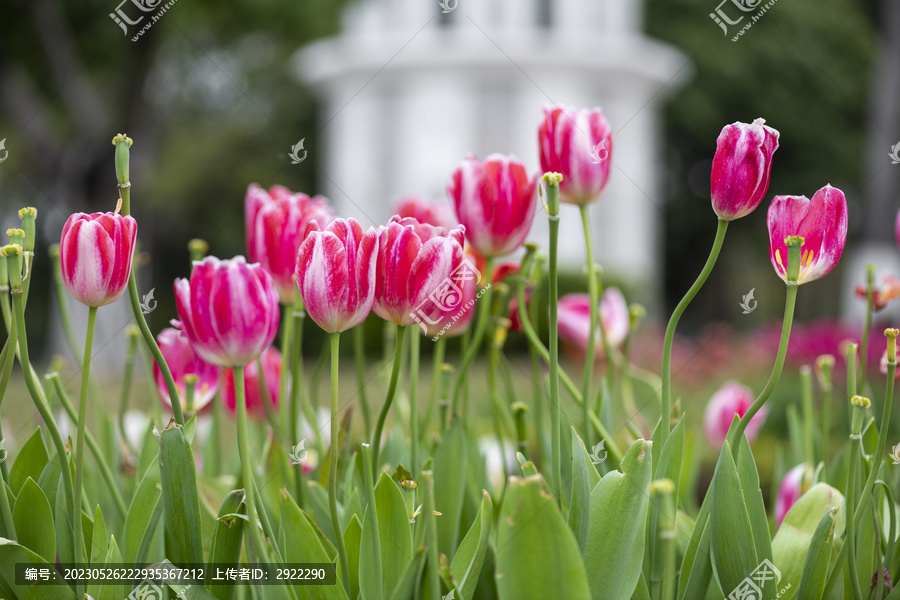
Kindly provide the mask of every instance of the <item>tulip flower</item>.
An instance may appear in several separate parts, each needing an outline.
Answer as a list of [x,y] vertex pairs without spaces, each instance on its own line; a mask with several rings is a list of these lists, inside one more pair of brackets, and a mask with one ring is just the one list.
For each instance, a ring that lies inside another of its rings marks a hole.
[[512,253],[522,245],[530,229],[536,206],[536,176],[529,177],[526,168],[518,159],[493,153],[482,162],[473,155],[467,156],[452,174],[447,185],[447,191],[459,222],[465,226],[466,237],[475,250],[487,257],[503,256]]
[[580,205],[588,204],[597,200],[606,186],[610,175],[613,141],[612,130],[601,109],[597,108],[591,110],[568,107],[544,107],[544,119],[539,127],[538,136],[541,170],[560,173],[564,176],[560,186],[560,200],[565,203]]
[[402,218],[410,217],[420,222],[444,228],[450,230],[458,224],[449,205],[440,201],[432,201],[424,197],[416,195],[411,195],[403,198],[394,206],[393,213]]
[[376,261],[379,244],[378,232],[373,228],[364,233],[359,223],[353,219],[336,219],[323,231],[311,231],[301,245],[297,256],[295,273],[297,284],[307,313],[321,328],[330,333],[341,332],[362,323],[371,311],[375,293]]
[[[558,304],[558,322],[559,334],[562,339],[572,344],[581,352],[585,352],[588,346],[590,326],[590,300],[588,294],[574,293],[561,297]],[[620,290],[613,287],[604,290],[599,309],[599,321],[611,347],[616,348],[621,346],[628,334],[630,316],[627,304]],[[601,348],[600,339],[600,330],[595,332],[595,345]],[[602,356],[602,350],[598,357]]]
[[765,119],[758,118],[751,124],[736,122],[723,128],[717,140],[717,149],[712,163],[711,186],[712,208],[721,220],[731,221],[746,216],[756,209],[765,195],[769,185],[772,157],[779,144],[779,131],[765,125]]
[[373,310],[380,317],[399,326],[405,326],[423,322],[425,316],[433,314],[437,308],[452,310],[459,306],[462,300],[461,285],[468,277],[479,279],[480,274],[463,264],[463,248],[465,227],[457,227],[450,230],[421,223],[414,219],[395,217],[381,229],[377,260],[377,274]]
[[[244,370],[244,385],[248,415],[263,421],[267,417],[266,400],[271,407],[273,412],[277,410],[279,403],[279,387],[282,365],[282,356],[273,346],[265,350],[259,359],[247,364]],[[236,399],[234,373],[232,369],[227,368],[223,371],[222,388],[222,396],[226,406],[232,415],[236,415]],[[263,377],[261,383],[258,364],[262,362]]]
[[248,264],[242,255],[223,261],[211,255],[194,263],[190,279],[176,279],[174,286],[178,313],[183,324],[185,333],[195,351],[205,361],[222,367],[243,367],[257,358],[271,345],[279,325],[278,296],[271,277],[259,264]]
[[433,338],[440,336],[452,337],[462,334],[468,327],[475,312],[474,306],[477,299],[475,277],[463,279],[460,286],[461,294],[458,304],[452,307],[445,307],[435,306],[431,314],[426,318],[422,320],[426,335]]
[[[742,417],[754,402],[755,398],[752,390],[734,381],[728,381],[708,401],[704,414],[704,431],[710,445],[717,448],[722,446],[735,415]],[[768,411],[768,407],[763,405],[746,426],[746,434],[748,442],[752,443],[765,421]]]
[[333,218],[333,213],[325,198],[319,195],[313,198],[301,193],[291,193],[285,188],[275,186],[267,192],[252,183],[245,198],[247,223],[247,245],[248,259],[252,262],[258,262],[271,274],[283,305],[291,303],[296,289],[293,279],[298,249],[315,221],[320,228],[325,228]]
[[805,492],[809,489],[812,476],[811,468],[806,464],[801,464],[794,467],[785,474],[779,487],[775,510],[776,526],[780,526],[786,515],[790,509]]
[[[882,288],[874,288],[872,291],[872,311],[879,311],[883,309],[891,302],[900,297],[900,280],[889,274],[882,277]],[[867,290],[865,285],[859,284],[855,291],[856,297],[867,301]]]
[[[887,375],[888,373],[888,352],[886,348],[881,357],[880,362],[879,369],[882,374]],[[894,376],[895,380],[900,379],[900,369],[897,369]]]
[[[770,260],[778,275],[787,282],[792,281],[801,284],[816,280],[829,273],[837,263],[844,249],[847,231],[847,206],[844,194],[839,189],[827,185],[815,193],[811,200],[803,196],[775,196],[768,210],[767,221],[770,240]],[[785,239],[791,236],[803,237],[799,275],[788,274],[787,263],[788,251]]]
[[[173,327],[164,329],[157,337],[157,343],[172,374],[183,410],[200,411],[212,401],[219,387],[220,369],[199,357],[190,344],[182,329],[182,324],[173,320]],[[154,377],[161,400],[168,406],[172,406],[165,381],[158,364],[154,361]],[[197,381],[191,407],[186,406],[186,383],[184,378],[189,375],[195,376]]]
[[130,216],[108,212],[91,214],[77,213],[70,216],[63,227],[60,244],[60,258],[63,281],[67,290],[75,299],[89,307],[104,306],[117,300],[125,291],[131,271],[137,228],[136,221]]

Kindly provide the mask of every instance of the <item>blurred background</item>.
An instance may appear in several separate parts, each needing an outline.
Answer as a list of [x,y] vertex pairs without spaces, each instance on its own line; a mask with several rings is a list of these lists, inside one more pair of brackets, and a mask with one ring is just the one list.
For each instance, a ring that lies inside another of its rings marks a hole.
[[[208,239],[213,254],[224,257],[244,253],[243,198],[249,182],[329,195],[341,215],[377,226],[400,196],[411,192],[442,198],[446,178],[465,153],[515,153],[537,171],[536,128],[547,103],[604,107],[616,137],[611,188],[592,209],[595,241],[606,278],[650,309],[644,344],[635,347],[635,360],[658,370],[661,324],[701,269],[714,236],[715,218],[709,203],[709,173],[717,136],[723,124],[763,117],[781,133],[768,195],[759,210],[731,226],[718,266],[682,322],[684,356],[681,391],[703,400],[723,380],[758,364],[753,357],[780,325],[784,292],[768,261],[765,209],[774,194],[807,195],[829,182],[847,193],[851,225],[846,253],[833,274],[800,290],[794,363],[807,363],[859,331],[862,302],[852,296],[868,261],[877,262],[879,274],[900,272],[893,222],[900,203],[900,169],[888,155],[900,139],[900,3],[896,0],[776,0],[756,22],[761,0],[433,0],[235,0],[226,4],[200,0],[3,0],[0,11],[0,227],[17,226],[16,210],[29,204],[39,208],[39,242],[28,319],[33,356],[48,360],[64,346],[56,316],[46,253],[71,211],[112,211],[116,195],[111,137],[121,131],[132,137],[132,201],[143,255],[139,288],[159,301],[150,322],[156,332],[175,316],[171,281],[190,272],[186,244],[193,236]],[[120,361],[129,316],[124,301],[105,310],[97,345],[111,366]],[[562,236],[567,272],[561,292],[583,289],[581,233]],[[380,321],[366,324],[373,351],[382,348]],[[759,308],[746,316],[738,304],[752,288]],[[305,351],[318,356],[322,341],[310,326]],[[753,384],[767,374],[769,354],[744,381]],[[577,211],[563,212],[564,232],[578,232]],[[533,239],[545,244],[543,212],[538,210]],[[888,309],[876,316],[876,330],[897,316]],[[876,334],[871,355],[876,363],[884,344]],[[526,347],[513,336],[512,349]],[[80,320],[87,312],[72,304]]]

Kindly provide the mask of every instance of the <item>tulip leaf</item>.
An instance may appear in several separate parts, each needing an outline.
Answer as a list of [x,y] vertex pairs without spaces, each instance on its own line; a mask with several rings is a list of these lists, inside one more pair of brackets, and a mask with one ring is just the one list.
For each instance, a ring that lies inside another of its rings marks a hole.
[[26,480],[30,477],[36,481],[40,478],[42,472],[49,461],[49,456],[40,427],[39,426],[22,447],[9,469],[9,484],[14,494],[18,496],[20,491]]
[[44,468],[36,482],[50,503],[55,516],[55,500],[57,492],[57,488],[60,484],[61,471],[60,462],[58,455],[54,454]]
[[[772,562],[773,558],[770,532],[756,464],[746,436],[742,436],[737,462],[738,471],[742,494],[745,500],[747,513],[751,526],[757,559],[760,563],[764,558]],[[767,579],[763,591],[765,596],[774,596],[776,592],[776,581]]]
[[[96,506],[95,517],[92,532],[92,538],[90,556],[90,562],[91,566],[102,565],[108,551],[108,536],[104,518],[99,505]],[[89,596],[96,598],[99,594],[99,584],[88,584],[86,592]]]
[[466,490],[467,452],[467,442],[460,419],[456,416],[435,450],[433,460],[435,509],[443,515],[438,520],[438,539],[439,551],[451,559],[457,546],[464,496]]
[[427,548],[423,546],[418,548],[415,554],[410,560],[403,574],[399,579],[389,600],[405,600],[413,597],[416,582],[419,578],[421,572],[427,557]]
[[797,600],[818,600],[822,598],[827,576],[834,543],[834,537],[836,522],[835,513],[840,509],[832,508],[821,519],[814,533],[808,549],[799,588],[797,592]]
[[[281,501],[281,529],[280,536],[284,543],[281,549],[286,563],[329,563],[333,562],[320,540],[319,535],[311,522],[289,494],[282,490],[280,495]],[[308,597],[314,600],[346,600],[347,596],[340,578],[341,568],[339,564],[335,566],[338,574],[337,585],[294,586],[300,597]]]
[[40,488],[32,478],[28,477],[22,486],[17,498],[13,511],[13,521],[15,525],[19,544],[28,548],[49,562],[56,562],[56,539],[53,515],[49,502]]
[[203,563],[201,523],[195,464],[191,448],[182,427],[174,423],[160,433],[159,459],[161,494],[165,517],[165,529],[170,558],[175,565]]
[[[682,416],[667,438],[666,443],[659,454],[658,459],[653,461],[654,479],[669,479],[674,485],[673,498],[677,499],[679,494],[679,484],[685,439],[684,424],[685,420]],[[658,533],[658,525],[659,519],[678,520],[674,510],[677,503],[673,502],[672,506],[673,514],[660,514],[660,508],[655,502],[651,502],[649,509],[649,518],[647,532],[647,539],[644,552],[646,565],[652,565],[656,563],[655,551],[658,546],[653,539]]]
[[245,521],[232,515],[245,513],[243,490],[234,490],[226,496],[218,512],[218,516],[210,545],[209,558],[209,566],[206,575],[206,587],[212,595],[221,600],[231,600],[235,589],[234,585],[221,584],[213,581],[212,564],[237,564],[240,558],[243,532]]
[[622,471],[614,470],[604,475],[591,494],[589,531],[584,556],[592,597],[628,600],[633,594],[642,570],[652,472],[652,442],[638,438],[628,449],[620,465]]
[[153,422],[149,423],[142,441],[142,446],[140,450],[138,461],[136,476],[139,481],[151,465],[158,464],[159,446],[159,440]]
[[161,496],[160,469],[158,464],[153,464],[146,471],[140,481],[133,496],[125,519],[123,543],[125,562],[143,562],[146,557],[158,520],[163,512],[163,506],[160,500]]
[[510,477],[500,511],[496,544],[496,586],[499,600],[520,600],[524,598],[564,598],[568,600],[589,600],[591,596],[581,554],[576,540],[559,510],[553,497],[545,492],[543,479],[539,475],[526,478]]
[[402,494],[397,485],[386,472],[382,471],[374,491],[378,518],[382,564],[383,597],[390,597],[397,582],[398,574],[403,573],[407,564],[411,561],[413,553],[409,517]]
[[[73,526],[69,515],[66,497],[66,487],[62,481],[60,481],[56,491],[54,521],[57,540],[56,546],[59,562],[64,563],[71,563],[76,562],[74,559],[74,535]],[[71,465],[71,461],[67,461]]]
[[493,505],[489,494],[483,490],[482,502],[478,513],[469,531],[462,540],[450,565],[450,571],[456,586],[454,600],[472,600],[483,566],[491,529],[493,514]]
[[712,481],[709,525],[710,529],[710,554],[713,571],[721,591],[727,595],[755,570],[759,564],[750,521],[735,462],[733,458],[730,444],[726,441],[723,445]]
[[350,598],[357,598],[359,595],[359,574],[360,546],[362,534],[362,524],[355,512],[351,517],[350,522],[343,532],[344,543],[346,551],[350,576]]
[[19,600],[74,600],[75,596],[73,589],[66,585],[42,585],[38,583],[34,585],[15,585],[15,564],[23,564],[40,569],[47,569],[51,572],[55,572],[55,568],[51,562],[46,561],[34,552],[12,540],[0,538],[0,577]]
[[[99,586],[99,594],[95,600],[121,600],[127,596],[131,585],[124,583],[113,585],[103,585]],[[113,563],[122,563],[122,556],[119,549],[114,535],[110,535],[107,554],[104,562],[108,564]]]
[[[818,483],[801,496],[788,512],[772,541],[774,564],[781,572],[783,581],[795,582],[801,579],[804,568],[806,554],[822,518],[833,508],[843,508],[844,496],[828,484]],[[845,510],[838,510],[834,513],[835,523],[833,534],[836,540],[843,535],[845,522]],[[798,588],[791,587],[779,600],[790,600]],[[838,553],[832,553],[831,564],[835,561]]]
[[580,549],[584,551],[588,534],[591,492],[600,480],[599,476],[587,452],[583,442],[573,428],[572,435],[573,478],[571,495],[567,517],[567,521],[575,536]]

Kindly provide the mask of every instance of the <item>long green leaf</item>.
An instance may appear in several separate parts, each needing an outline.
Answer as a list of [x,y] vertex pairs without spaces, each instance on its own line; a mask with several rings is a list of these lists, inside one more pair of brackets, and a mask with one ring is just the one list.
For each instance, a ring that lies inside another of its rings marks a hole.
[[841,509],[833,508],[820,520],[808,549],[799,588],[797,592],[797,600],[821,600],[827,577],[832,551],[834,547],[834,537],[836,521],[834,513]]
[[164,507],[166,536],[170,547],[170,559],[175,565],[188,564],[198,564],[203,562],[201,524],[195,464],[190,445],[181,426],[173,423],[160,434],[160,480],[162,488],[162,502]]
[[37,482],[42,472],[49,461],[49,454],[40,428],[39,426],[22,447],[11,465],[9,472],[9,484],[14,494],[18,497],[20,490],[29,476]]
[[52,572],[56,571],[52,563],[46,561],[30,550],[11,540],[0,538],[0,575],[8,588],[13,590],[19,600],[73,600],[75,595],[72,589],[66,585],[42,585],[38,582],[33,585],[15,585],[15,565],[21,563],[40,569],[45,568]]
[[[747,513],[750,522],[757,559],[761,563],[764,559],[772,561],[773,557],[770,532],[756,464],[746,436],[742,436],[737,463],[738,472],[742,493],[745,500]],[[776,580],[770,579],[764,583],[763,592],[765,597],[776,596]]]
[[132,498],[125,521],[123,543],[125,562],[142,562],[146,557],[146,553],[153,536],[162,508],[160,501],[161,494],[160,471],[158,464],[153,464],[145,472]]
[[350,598],[357,598],[359,594],[359,572],[360,546],[362,534],[362,524],[357,515],[353,513],[350,522],[343,532],[345,548],[347,554],[350,577]]
[[483,490],[482,503],[476,518],[469,531],[463,539],[450,565],[450,571],[456,583],[454,600],[472,600],[483,566],[491,530],[493,511],[492,501],[487,491]]
[[759,563],[753,538],[752,529],[740,483],[736,465],[733,458],[730,444],[724,442],[713,478],[711,493],[712,501],[710,508],[710,553],[713,572],[721,590],[726,596],[757,568]]
[[53,515],[49,502],[40,488],[32,478],[28,477],[20,490],[14,507],[13,518],[18,536],[18,542],[49,562],[56,562],[56,540]]
[[640,438],[630,445],[620,465],[622,472],[615,470],[606,474],[593,490],[591,496],[589,533],[584,558],[593,598],[607,598],[611,600],[628,600],[634,591],[641,573],[648,516],[650,485],[652,474],[652,442]]
[[245,521],[233,515],[246,514],[243,503],[244,495],[244,490],[236,490],[228,493],[219,510],[217,521],[210,546],[209,559],[210,566],[206,575],[206,586],[212,595],[221,600],[231,600],[235,588],[234,585],[223,585],[212,581],[212,564],[237,564],[240,558],[243,530]]
[[466,487],[467,453],[466,437],[460,419],[456,416],[434,452],[433,467],[435,482],[435,494],[436,510],[442,514],[438,521],[438,537],[439,551],[451,559],[456,548],[459,534],[464,495]]
[[545,492],[543,480],[539,475],[523,478],[510,477],[500,512],[496,547],[496,581],[499,600],[520,600],[524,598],[564,598],[568,600],[589,600],[591,596],[581,554],[574,536],[556,505],[554,498]]
[[[108,551],[108,536],[104,518],[99,505],[96,506],[95,517],[93,526],[90,559],[91,566],[102,565]],[[87,586],[86,593],[93,598],[99,597],[99,584],[94,583]]]
[[384,597],[390,597],[397,583],[399,574],[404,572],[412,559],[413,551],[409,518],[402,494],[397,485],[386,472],[382,472],[375,488],[375,499],[378,517],[382,563],[382,584]]
[[586,449],[582,441],[573,428],[571,434],[572,440],[571,448],[573,460],[572,479],[572,490],[567,517],[567,521],[575,536],[581,550],[584,551],[587,538],[589,522],[591,492],[600,479],[599,475],[587,453]]

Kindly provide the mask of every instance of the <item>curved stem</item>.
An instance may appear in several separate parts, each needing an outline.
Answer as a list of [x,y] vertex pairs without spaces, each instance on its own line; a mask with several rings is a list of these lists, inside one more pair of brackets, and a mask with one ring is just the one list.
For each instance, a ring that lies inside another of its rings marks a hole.
[[417,397],[419,374],[420,350],[420,333],[418,328],[409,328],[408,335],[411,335],[410,344],[410,359],[409,400],[410,472],[415,474],[418,464],[419,427],[418,418],[418,397]]
[[682,315],[706,281],[716,262],[722,247],[729,222],[719,218],[715,237],[711,251],[701,272],[673,312],[668,323],[665,334],[662,365],[660,447],[664,447],[670,430],[671,396],[670,380],[671,376],[671,356],[675,330]]
[[340,429],[338,420],[339,404],[338,386],[339,382],[339,347],[340,333],[330,333],[331,357],[331,447],[329,452],[330,460],[328,483],[328,493],[330,514],[334,530],[335,540],[341,567],[343,585],[349,595],[350,578],[349,568],[337,506],[337,493],[338,461],[340,452],[339,433]]
[[[90,366],[92,354],[92,348],[97,309],[93,306],[89,308],[87,331],[85,344],[78,412],[75,454],[75,467],[74,498],[78,499],[82,497],[83,481],[85,435],[87,404],[88,382],[90,374]],[[84,544],[82,525],[82,521],[77,514],[74,523],[74,538],[76,549],[80,549]],[[76,551],[75,561],[80,564],[83,557]]]
[[785,308],[781,336],[773,369],[765,386],[749,409],[743,415],[729,440],[735,460],[740,450],[740,445],[739,441],[751,419],[762,407],[771,395],[781,376],[786,356],[791,330],[798,289],[797,285],[787,285]]
[[461,392],[468,370],[477,354],[484,336],[487,332],[492,302],[492,276],[494,257],[486,257],[484,279],[485,289],[478,311],[478,320],[471,341],[468,345],[457,375],[452,394],[452,414],[458,414],[459,402]]
[[385,401],[378,418],[372,440],[371,448],[372,454],[372,468],[373,474],[378,472],[378,460],[382,435],[386,417],[389,411],[395,395],[401,366],[405,332],[403,327],[397,326],[394,358],[389,385]]
[[247,511],[249,535],[252,544],[260,562],[268,561],[268,554],[265,543],[260,533],[260,525],[256,505],[256,492],[252,473],[251,456],[249,450],[247,427],[247,414],[244,370],[244,366],[235,366],[233,370],[236,400],[236,412],[238,447],[241,465]]
[[[588,334],[582,382],[582,398],[587,399],[592,397],[591,391],[592,377],[594,367],[595,347],[595,333],[598,328],[598,283],[595,274],[594,254],[591,233],[588,205],[579,205],[582,220],[586,251],[588,275],[589,306],[590,314],[589,320],[590,326]],[[588,448],[592,446],[590,421],[589,417],[590,409],[590,402],[582,402],[582,432],[584,436],[584,442]]]

